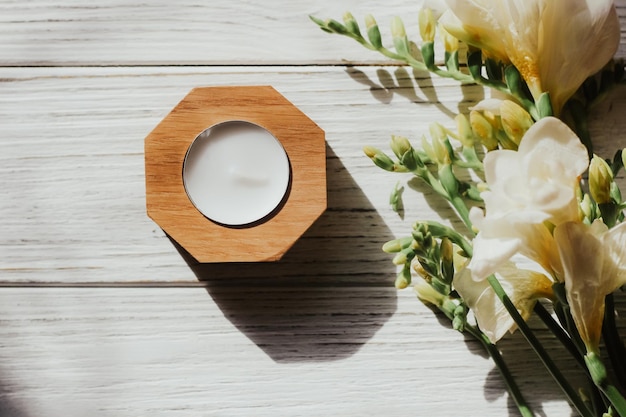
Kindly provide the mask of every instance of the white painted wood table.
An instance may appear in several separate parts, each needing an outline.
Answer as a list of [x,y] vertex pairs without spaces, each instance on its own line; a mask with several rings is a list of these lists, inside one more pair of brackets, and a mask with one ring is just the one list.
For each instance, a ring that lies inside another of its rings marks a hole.
[[[416,35],[416,5],[409,1],[306,1],[216,0],[148,1],[2,0],[0,9],[0,415],[4,417],[157,416],[490,416],[517,415],[494,368],[475,343],[452,330],[408,291],[397,292],[392,286],[396,270],[379,248],[384,241],[406,234],[415,219],[449,219],[438,200],[406,188],[404,219],[388,207],[389,191],[401,177],[379,171],[360,151],[365,144],[386,148],[391,133],[419,139],[432,120],[451,125],[453,115],[479,100],[484,92],[393,65],[346,39],[323,34],[306,16],[339,17],[349,9],[360,19],[371,11],[386,29],[393,14],[405,17],[411,34]],[[327,132],[329,209],[279,263],[236,265],[198,265],[186,258],[145,214],[143,138],[193,86],[271,84]],[[571,411],[546,373],[533,365],[535,358],[517,334],[503,341],[502,347],[530,402],[544,415],[568,416]],[[624,140],[622,114],[625,107],[623,91],[603,107],[604,123],[593,128],[597,135]],[[556,357],[563,357],[561,348],[548,342]]]

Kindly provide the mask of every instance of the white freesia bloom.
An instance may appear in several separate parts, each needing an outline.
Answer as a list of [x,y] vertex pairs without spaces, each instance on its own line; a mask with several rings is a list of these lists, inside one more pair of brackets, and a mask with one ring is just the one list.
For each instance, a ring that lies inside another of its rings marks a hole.
[[[493,344],[500,339],[508,332],[513,332],[516,328],[516,324],[486,279],[479,282],[473,281],[469,269],[463,269],[455,276],[453,284],[455,288],[473,312],[480,328]],[[528,319],[538,298],[552,297],[552,281],[542,274],[532,271],[519,269],[510,261],[501,266],[496,276],[504,289],[524,320]]]
[[577,328],[589,352],[597,352],[600,339],[605,306],[605,297],[626,283],[626,222],[610,229],[600,220],[596,220],[591,226],[580,223],[570,222],[557,226],[554,232],[554,238],[559,250],[564,269],[566,293],[571,313]]
[[450,9],[441,17],[444,27],[453,35],[469,44],[482,49],[488,56],[516,66],[528,84],[535,99],[543,92],[550,92],[554,110],[558,114],[563,105],[574,93],[587,77],[596,73],[613,57],[619,45],[620,29],[617,14],[612,0],[445,0]]
[[586,149],[574,132],[558,119],[549,117],[540,120],[529,129],[521,140],[518,151],[500,150],[489,152],[484,160],[485,176],[489,189],[481,195],[485,203],[485,212],[475,207],[470,213],[471,220],[479,231],[474,241],[474,255],[469,266],[475,279],[480,280],[492,274],[517,252],[539,263],[545,270],[558,278],[561,274],[559,255],[553,241],[550,227],[569,221],[579,221],[579,215],[576,188],[581,174],[586,170],[589,161]]

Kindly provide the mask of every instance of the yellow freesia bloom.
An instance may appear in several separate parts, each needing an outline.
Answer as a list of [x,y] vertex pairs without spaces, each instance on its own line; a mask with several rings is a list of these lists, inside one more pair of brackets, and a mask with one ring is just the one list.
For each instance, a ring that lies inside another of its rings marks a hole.
[[601,335],[605,306],[605,297],[626,283],[626,222],[610,229],[600,220],[596,220],[591,226],[580,223],[570,222],[557,226],[554,232],[555,241],[559,250],[564,271],[566,293],[572,316],[580,335],[586,346],[588,352],[598,353],[598,348]]
[[445,0],[449,8],[440,19],[447,31],[459,39],[484,51],[487,56],[506,63],[511,63],[517,67],[536,100],[544,91],[550,94],[554,111],[558,115],[564,104],[588,77],[598,72],[614,55],[620,43],[620,28],[617,14],[612,0]]

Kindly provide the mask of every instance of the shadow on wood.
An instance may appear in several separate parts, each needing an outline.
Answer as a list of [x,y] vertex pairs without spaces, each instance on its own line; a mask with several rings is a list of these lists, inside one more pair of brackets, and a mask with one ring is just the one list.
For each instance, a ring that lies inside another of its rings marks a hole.
[[336,360],[351,356],[376,333],[396,310],[397,304],[396,290],[393,285],[395,269],[388,255],[381,251],[382,243],[393,238],[388,228],[331,149],[327,149],[328,197],[328,209],[279,262],[200,264],[176,244],[176,246],[199,280],[206,283],[207,291],[228,319],[276,362],[325,361]]
[[32,414],[26,411],[27,407],[23,407],[22,404],[16,403],[12,398],[18,388],[14,386],[6,385],[0,382],[0,416],[5,417],[31,417]]
[[437,77],[425,71],[412,70],[407,72],[407,67],[399,66],[391,74],[386,68],[377,70],[378,81],[373,81],[363,72],[351,66],[345,71],[353,80],[361,84],[368,86],[373,97],[381,103],[388,104],[393,100],[394,94],[403,97],[413,103],[436,106],[442,113],[452,119],[460,113],[469,113],[469,108],[484,98],[484,90],[481,86],[457,84],[463,99],[459,100],[455,94],[454,104],[457,110],[448,108],[442,101],[438,95],[432,79]]

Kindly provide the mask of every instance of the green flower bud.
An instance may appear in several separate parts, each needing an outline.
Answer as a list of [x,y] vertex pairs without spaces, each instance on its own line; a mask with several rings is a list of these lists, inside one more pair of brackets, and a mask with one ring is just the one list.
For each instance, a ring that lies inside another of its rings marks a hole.
[[398,182],[393,189],[390,195],[389,202],[391,207],[394,212],[400,213],[403,209],[402,195],[404,187],[400,186],[400,183]]
[[418,16],[418,20],[420,32],[421,37],[424,42],[433,42],[435,37],[436,27],[436,22],[431,9],[429,8],[422,8],[419,12]]
[[611,168],[604,159],[594,155],[590,163],[589,170],[589,190],[592,197],[597,204],[603,204],[611,202],[611,185],[613,181],[613,176]]
[[371,14],[367,14],[365,17],[365,23],[369,40],[372,45],[377,48],[382,48],[382,41],[380,31],[378,27],[377,22]]
[[428,283],[420,278],[419,282],[414,285],[414,290],[418,298],[423,302],[437,306],[441,306],[445,300],[445,296],[437,291]]
[[482,113],[474,110],[470,112],[470,124],[472,129],[475,134],[480,140],[482,144],[486,147],[488,151],[494,150],[498,148],[498,141],[494,131],[494,127],[493,126]]
[[438,172],[440,182],[443,188],[451,198],[459,195],[459,184],[458,180],[454,174],[452,168],[451,164],[442,164]]
[[405,28],[403,22],[398,16],[393,18],[391,25],[391,30],[395,48],[399,55],[408,55],[409,51],[408,40],[406,34]]
[[621,152],[622,166],[626,168],[626,148],[624,148]]
[[504,100],[500,106],[501,121],[503,129],[509,138],[518,146],[527,130],[534,124],[533,120],[530,114],[523,108],[515,102],[508,100]]
[[446,237],[441,239],[440,247],[442,276],[449,285],[452,282],[454,274],[454,248],[452,243],[450,239]]
[[458,114],[455,118],[458,134],[458,138],[464,147],[473,147],[474,143],[474,134],[472,130],[470,122],[466,116],[462,114]]
[[584,218],[586,219],[591,223],[595,218],[595,206],[589,194],[585,194],[582,199],[580,206],[581,211]]
[[399,273],[398,273],[394,284],[397,289],[403,289],[407,287],[411,282],[412,277],[411,276],[411,271],[409,266],[405,265]]
[[451,158],[448,147],[445,142],[447,141],[447,135],[444,128],[438,123],[431,123],[430,128],[430,132],[432,139],[432,143],[428,143],[424,137],[422,141],[422,145],[429,158],[440,165],[451,164]]
[[349,32],[360,37],[361,37],[361,35],[358,23],[350,12],[346,12],[343,16],[343,19],[345,26]]
[[385,170],[390,171],[395,171],[395,163],[384,153],[378,149],[373,147],[367,146],[363,148],[364,152],[374,163],[376,165]]
[[452,323],[453,329],[462,332],[464,331],[467,321],[467,308],[463,305],[457,305],[454,310],[453,315],[453,319]]
[[382,250],[387,253],[396,253],[410,246],[413,241],[413,237],[406,237],[392,240],[387,242],[383,245]]
[[399,158],[402,158],[405,153],[412,149],[412,147],[409,141],[406,137],[392,135],[390,146],[395,155]]
[[409,263],[415,258],[415,254],[414,250],[410,247],[407,247],[395,255],[392,261],[394,264],[399,266],[401,265],[405,265]]
[[348,31],[346,27],[337,21],[333,19],[329,19],[324,23],[326,23],[326,27],[332,31],[338,34],[344,34],[348,33]]
[[401,18],[397,16],[396,16],[392,19],[391,26],[391,32],[393,37],[396,38],[402,38],[406,36],[406,33],[405,28],[403,22]]
[[407,254],[405,251],[401,251],[395,255],[392,261],[392,263],[399,266],[399,265],[403,265],[407,263],[408,259]]

